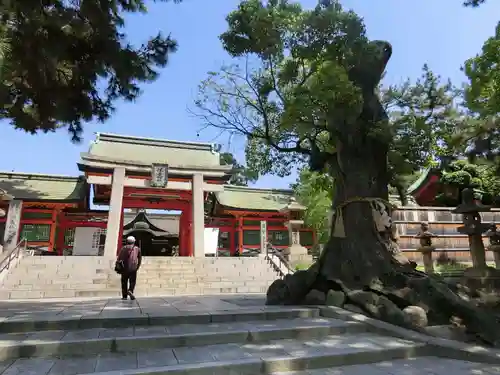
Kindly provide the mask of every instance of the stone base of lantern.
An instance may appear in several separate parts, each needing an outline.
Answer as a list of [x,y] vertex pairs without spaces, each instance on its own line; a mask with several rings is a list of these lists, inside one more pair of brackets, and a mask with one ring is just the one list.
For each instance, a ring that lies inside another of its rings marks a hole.
[[500,291],[500,270],[492,267],[478,268],[480,267],[472,267],[464,270],[460,283],[472,292],[476,291],[480,291],[483,293],[491,293],[495,295],[498,295]]
[[423,258],[424,269],[427,274],[433,274],[434,272],[434,268],[432,256],[432,252],[435,250],[435,246],[423,246],[418,249],[418,251],[422,254]]
[[309,255],[306,248],[297,244],[293,244],[295,245],[290,246],[288,250],[288,256],[290,267],[294,268],[299,265],[311,265],[313,261],[313,256]]

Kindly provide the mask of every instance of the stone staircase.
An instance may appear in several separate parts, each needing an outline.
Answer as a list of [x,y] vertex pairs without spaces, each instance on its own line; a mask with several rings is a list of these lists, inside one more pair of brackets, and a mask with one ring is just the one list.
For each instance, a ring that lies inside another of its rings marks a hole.
[[97,303],[91,309],[77,304],[50,318],[39,318],[18,314],[0,321],[0,370],[1,374],[64,375],[88,374],[101,375],[215,375],[255,375],[260,374],[303,375],[353,375],[358,374],[393,375],[496,374],[493,364],[467,362],[475,359],[468,356],[466,361],[460,359],[459,351],[446,353],[446,358],[438,358],[441,350],[429,344],[401,339],[377,332],[364,323],[323,317],[319,308],[249,307],[233,311],[179,311],[175,313],[160,301],[153,302],[156,306],[115,301],[114,305],[106,304],[107,312],[101,312],[102,306]]
[[[176,257],[145,257],[139,272],[135,294],[139,297],[144,296],[156,296],[249,293],[265,293],[269,285],[279,276],[264,258],[259,257],[239,258],[198,258]],[[113,271],[114,260],[98,257],[71,256],[63,257],[45,257],[34,256],[23,258],[18,265],[5,276],[0,287],[0,299],[62,298],[81,297],[107,297],[120,295],[120,277]]]

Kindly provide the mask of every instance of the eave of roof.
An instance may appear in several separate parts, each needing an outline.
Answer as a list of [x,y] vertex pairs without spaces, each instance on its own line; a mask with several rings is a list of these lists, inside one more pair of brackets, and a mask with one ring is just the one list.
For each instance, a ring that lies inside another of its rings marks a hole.
[[[152,165],[144,162],[136,161],[122,160],[101,156],[96,156],[86,153],[81,153],[81,160],[78,164],[79,170],[83,172],[89,169],[98,169],[105,170],[108,172],[112,171],[115,167],[125,167],[129,172],[147,173],[151,173]],[[228,165],[211,166],[183,165],[181,166],[169,166],[169,173],[176,174],[186,174],[200,173],[208,175],[215,174],[213,175],[227,176],[228,180],[233,172],[232,166]]]
[[84,176],[76,177],[72,176],[45,174],[22,173],[16,172],[0,172],[0,188],[6,191],[17,199],[25,201],[75,202],[79,202],[85,199],[87,193],[86,184]]
[[[82,154],[82,163],[89,165],[104,164],[108,163],[125,165],[131,167],[149,167],[153,164],[168,164],[170,169],[218,170],[227,173],[231,170],[231,166],[221,169],[220,162],[220,155],[215,144],[208,143],[172,141],[168,140],[138,137],[122,135],[101,133],[97,133],[95,141],[92,142],[87,153]],[[98,165],[101,167],[106,167],[106,165]]]
[[413,195],[423,186],[424,186],[428,179],[432,177],[433,174],[440,173],[437,169],[429,167],[425,169],[419,177],[407,190],[407,194],[409,195]]
[[279,211],[285,207],[289,202],[291,196],[293,196],[293,191],[289,189],[262,189],[229,185],[225,185],[223,192],[214,193],[218,204],[224,207],[239,210],[262,211]]

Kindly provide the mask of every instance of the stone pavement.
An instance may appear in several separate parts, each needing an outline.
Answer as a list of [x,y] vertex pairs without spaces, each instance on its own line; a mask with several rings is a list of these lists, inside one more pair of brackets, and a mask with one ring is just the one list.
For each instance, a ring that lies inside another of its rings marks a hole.
[[[387,333],[374,330],[362,322],[328,317],[318,307],[264,307],[264,296],[246,295],[224,296],[141,298],[135,301],[122,301],[118,299],[18,301],[0,301],[0,375],[74,375],[78,374],[121,375],[163,375],[174,374],[207,375],[251,375],[264,374],[311,375],[334,374],[414,375],[421,374],[485,375],[500,374],[500,360],[490,359],[481,363],[470,353],[446,350],[422,342],[394,337]],[[449,358],[436,358],[443,354]]]
[[171,297],[153,297],[139,298],[134,301],[123,301],[119,298],[68,298],[54,299],[0,300],[0,322],[14,319],[57,318],[97,317],[104,318],[148,315],[157,312],[161,314],[180,314],[193,311],[198,312],[227,311],[240,310],[245,307],[263,307],[265,302],[265,295],[238,295],[223,296],[193,296]]

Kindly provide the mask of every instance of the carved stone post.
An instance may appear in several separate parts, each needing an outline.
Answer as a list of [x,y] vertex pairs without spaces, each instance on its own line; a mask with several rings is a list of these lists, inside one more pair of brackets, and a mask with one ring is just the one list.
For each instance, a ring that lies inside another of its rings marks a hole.
[[434,274],[434,268],[433,264],[432,253],[436,248],[432,245],[432,238],[437,236],[429,231],[429,225],[426,221],[421,223],[421,228],[419,232],[415,237],[420,239],[420,246],[417,250],[423,255],[423,261],[425,272],[428,274]]
[[[13,200],[14,198],[12,195],[8,194],[5,190],[1,189],[0,190],[0,201],[3,202],[9,202]],[[0,217],[4,217],[8,214],[7,213],[4,209],[0,208]],[[0,240],[0,254],[3,250],[4,242],[4,240],[2,237]]]
[[300,244],[300,230],[303,226],[304,222],[301,217],[306,208],[297,202],[294,197],[291,197],[288,205],[280,211],[288,215],[288,222],[285,224],[288,226],[289,234],[289,240],[288,259],[292,267],[293,267],[299,264],[309,264],[313,262],[312,256],[308,254],[307,249]]
[[497,227],[495,223],[491,224],[490,228],[486,234],[487,237],[488,235],[489,241],[489,245],[488,250],[492,251],[494,255],[495,265],[497,269],[500,269],[500,233],[497,229]]
[[[14,197],[6,192],[5,190],[1,189],[0,190],[0,202],[9,202],[14,199]],[[3,209],[0,208],[0,217],[5,217],[7,214],[7,212]]]
[[472,189],[467,188],[462,191],[462,203],[457,208],[452,211],[454,213],[462,214],[463,223],[464,225],[458,228],[459,233],[468,234],[470,248],[470,252],[474,269],[475,268],[482,269],[486,268],[486,261],[484,244],[482,238],[482,234],[486,232],[490,227],[490,225],[482,223],[481,220],[480,212],[489,212],[491,208],[483,205],[474,199],[474,193]]

